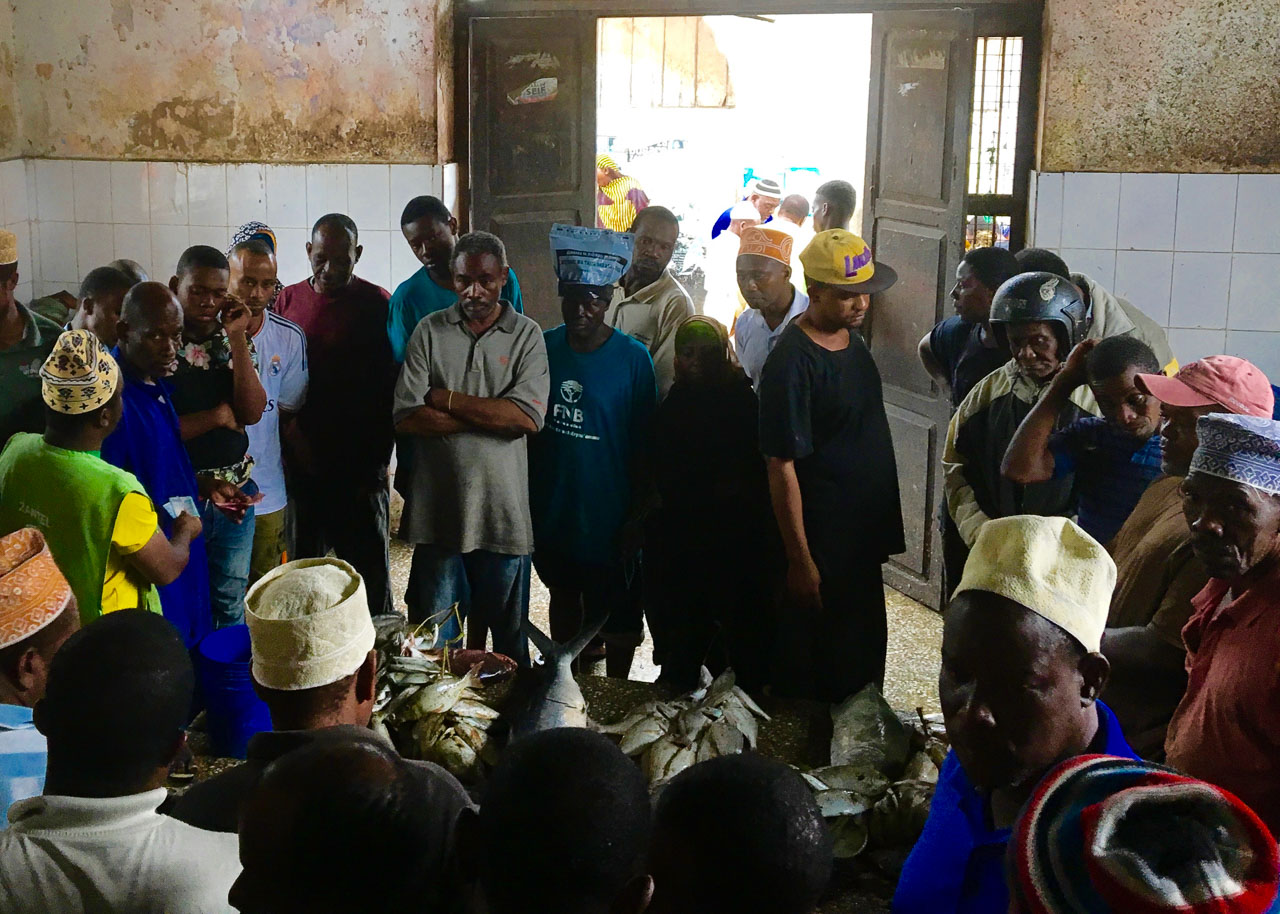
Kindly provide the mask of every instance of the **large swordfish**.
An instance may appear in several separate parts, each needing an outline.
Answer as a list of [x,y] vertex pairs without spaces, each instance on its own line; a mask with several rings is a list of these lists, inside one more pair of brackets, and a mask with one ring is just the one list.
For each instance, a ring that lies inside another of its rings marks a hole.
[[560,646],[526,619],[522,626],[523,632],[544,656],[538,680],[523,711],[515,718],[511,731],[511,739],[517,739],[525,735],[555,728],[589,726],[585,699],[573,675],[572,664],[607,621],[607,617],[585,627],[573,640]]

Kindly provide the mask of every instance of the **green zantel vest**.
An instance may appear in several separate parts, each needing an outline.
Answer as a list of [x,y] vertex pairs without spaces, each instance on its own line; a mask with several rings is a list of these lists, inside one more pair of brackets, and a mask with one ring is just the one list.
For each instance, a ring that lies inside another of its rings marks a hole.
[[[42,530],[53,556],[75,595],[83,625],[101,616],[101,601],[113,531],[122,500],[129,492],[147,493],[134,475],[103,461],[93,452],[68,450],[48,445],[39,434],[21,433],[12,437],[0,455],[0,536],[30,525]],[[142,608],[160,613],[158,590],[136,572],[129,575],[140,591]]]

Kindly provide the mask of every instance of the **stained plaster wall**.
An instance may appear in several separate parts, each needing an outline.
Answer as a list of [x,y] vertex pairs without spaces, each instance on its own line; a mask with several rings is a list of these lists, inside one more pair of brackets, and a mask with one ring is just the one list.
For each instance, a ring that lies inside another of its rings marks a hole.
[[1047,0],[1045,16],[1046,44],[1040,167],[1045,172],[1183,173],[1280,172],[1280,0]]
[[17,87],[15,54],[16,46],[14,23],[14,9],[8,0],[0,0],[0,160],[13,158],[22,154],[23,148],[19,128],[20,111]]
[[[438,98],[450,98],[449,33],[440,38],[439,25],[448,23],[449,0],[24,0],[12,11],[0,0],[0,97],[8,69],[14,66],[12,41],[5,42],[5,16],[10,15],[17,38],[16,72],[22,103],[19,117],[25,153],[29,156],[114,159],[280,162],[438,162]],[[0,104],[0,129],[15,116]]]

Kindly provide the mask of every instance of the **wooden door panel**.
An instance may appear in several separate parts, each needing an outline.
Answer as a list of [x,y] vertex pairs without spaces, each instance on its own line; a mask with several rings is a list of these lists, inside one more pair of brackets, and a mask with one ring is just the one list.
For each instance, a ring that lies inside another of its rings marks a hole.
[[584,215],[578,208],[550,211],[494,214],[485,229],[502,238],[508,250],[508,261],[520,279],[526,314],[545,328],[557,326],[562,322],[556,276],[552,268],[548,234],[553,224],[584,224]]
[[877,259],[899,270],[900,280],[876,300],[872,348],[884,382],[904,391],[919,394],[930,407],[936,396],[936,387],[928,375],[922,371],[917,354],[917,347],[921,336],[933,327],[937,319],[937,287],[947,264],[947,235],[941,229],[893,220],[881,220],[874,250]]
[[472,193],[472,226],[496,233],[507,247],[508,257],[520,280],[526,312],[545,328],[561,323],[556,285],[548,244],[548,231],[553,223],[594,224],[595,187],[596,21],[593,15],[571,17],[499,17],[470,19],[470,158]]
[[934,608],[941,606],[941,544],[934,519],[941,496],[940,450],[949,417],[949,400],[918,364],[917,348],[920,338],[949,311],[948,291],[963,248],[964,188],[974,49],[972,11],[954,9],[931,12],[876,13],[873,24],[871,97],[869,106],[867,196],[864,208],[864,234],[879,260],[893,266],[901,278],[893,288],[874,298],[868,340],[881,372],[898,467],[907,550],[886,567],[887,583]]
[[928,578],[931,555],[938,535],[932,520],[932,505],[931,496],[938,438],[935,424],[915,413],[888,403],[886,410],[893,440],[899,479],[900,498],[903,515],[906,551],[896,559],[897,564],[922,579]]

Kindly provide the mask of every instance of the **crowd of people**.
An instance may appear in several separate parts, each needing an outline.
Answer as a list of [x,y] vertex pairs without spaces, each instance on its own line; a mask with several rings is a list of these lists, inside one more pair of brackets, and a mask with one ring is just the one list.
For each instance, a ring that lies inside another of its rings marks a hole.
[[[644,777],[608,738],[585,730],[554,730],[513,740],[477,799],[440,767],[405,760],[369,727],[378,678],[372,616],[400,608],[446,645],[491,646],[524,666],[532,571],[549,587],[552,636],[562,641],[599,622],[607,673],[627,677],[647,619],[663,679],[677,689],[731,666],[749,692],[835,703],[884,678],[888,636],[882,565],[905,548],[897,466],[878,369],[862,332],[872,301],[898,278],[848,226],[856,202],[846,182],[823,184],[813,206],[764,180],[725,214],[716,242],[731,247],[736,302],[700,315],[670,269],[680,224],[602,160],[600,207],[631,207],[615,226],[553,228],[550,253],[564,323],[545,332],[528,317],[501,239],[484,232],[464,233],[440,199],[417,196],[404,207],[401,230],[422,267],[391,293],[358,277],[360,229],[343,213],[321,217],[306,244],[312,275],[284,286],[272,229],[251,222],[219,249],[189,247],[166,284],[124,260],[88,272],[73,311],[60,302],[17,303],[16,239],[0,235],[0,812],[0,911],[335,911],[363,907],[501,911],[811,911],[830,881],[833,847],[815,800],[794,769],[753,754],[706,761],[675,777],[652,808]],[[951,747],[923,834],[902,871],[894,911],[1272,910],[1280,826],[1280,639],[1280,428],[1270,381],[1250,362],[1222,354],[1179,366],[1159,326],[1048,250],[972,249],[962,258],[952,293],[957,312],[920,340],[920,361],[955,407],[944,449],[945,499],[938,512],[947,600],[938,692]],[[212,629],[243,623],[250,633],[252,677],[274,727],[251,738],[247,762],[170,800],[164,786],[197,703],[191,651]],[[414,547],[406,593],[393,593],[389,563],[390,485],[405,498],[397,537]]]

